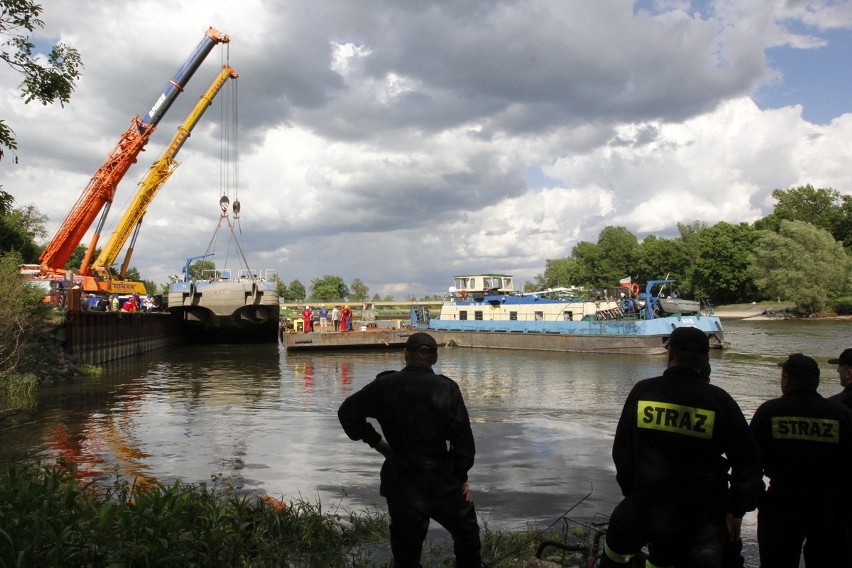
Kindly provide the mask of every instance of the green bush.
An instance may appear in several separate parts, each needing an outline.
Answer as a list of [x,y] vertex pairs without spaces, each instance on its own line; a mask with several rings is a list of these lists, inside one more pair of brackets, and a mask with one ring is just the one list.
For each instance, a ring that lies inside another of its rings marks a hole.
[[[136,486],[122,479],[83,481],[71,467],[38,465],[9,466],[0,471],[0,566],[77,567],[160,567],[305,568],[388,568],[392,563],[389,547],[389,529],[386,515],[375,510],[356,514],[340,510],[324,511],[321,505],[297,501],[286,504],[281,500],[253,495],[239,495],[231,488],[220,488],[217,478],[210,484],[187,484],[179,481],[169,485]],[[523,568],[542,538],[565,538],[552,529],[516,531],[491,530],[486,524],[483,528],[483,556],[496,568]],[[442,540],[425,542],[423,560],[425,566],[453,566],[452,543]]]
[[4,383],[0,386],[5,387],[4,397],[9,406],[17,408],[30,408],[36,406],[36,394],[38,387],[38,380],[33,374],[10,374],[6,379]]
[[833,307],[835,312],[839,315],[852,315],[852,297],[843,297],[836,300]]
[[388,528],[383,516],[372,514],[326,514],[319,505],[297,502],[284,506],[279,501],[236,494],[233,490],[176,482],[169,486],[136,487],[120,479],[105,487],[99,483],[80,481],[69,468],[34,465],[8,468],[0,472],[0,566],[80,567],[87,566],[201,566],[258,567],[288,566],[359,567],[374,566],[370,559],[377,543],[387,541]]

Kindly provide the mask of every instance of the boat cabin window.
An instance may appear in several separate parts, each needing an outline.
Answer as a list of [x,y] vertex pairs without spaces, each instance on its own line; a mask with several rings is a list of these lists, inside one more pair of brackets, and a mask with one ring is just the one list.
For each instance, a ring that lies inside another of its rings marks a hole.
[[542,321],[544,320],[543,311],[535,311],[534,313],[534,317],[535,321]]
[[474,314],[474,318],[479,321],[483,320],[483,312],[481,311],[475,311]]
[[510,311],[509,314],[509,319],[513,321],[516,321],[518,318],[518,312],[516,311]]
[[573,319],[573,312],[568,310],[567,310],[563,312],[564,317],[564,321],[572,321]]
[[465,310],[460,310],[459,313],[459,320],[467,320],[467,311]]

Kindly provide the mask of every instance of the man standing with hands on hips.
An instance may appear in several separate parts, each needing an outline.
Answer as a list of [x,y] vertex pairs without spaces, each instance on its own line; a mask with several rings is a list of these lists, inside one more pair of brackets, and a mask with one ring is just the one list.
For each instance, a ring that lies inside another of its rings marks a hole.
[[[381,472],[380,494],[386,498],[390,520],[391,546],[395,568],[419,568],[423,543],[432,518],[450,532],[454,542],[455,564],[456,568],[481,568],[479,529],[472,497],[468,485],[468,473],[474,462],[475,447],[467,410],[458,385],[450,379],[433,371],[432,367],[437,361],[437,345],[431,334],[414,333],[407,340],[404,354],[406,366],[400,371],[386,371],[344,401],[338,411],[339,420],[350,439],[363,441],[386,457]],[[375,429],[367,418],[377,419],[386,440]]]

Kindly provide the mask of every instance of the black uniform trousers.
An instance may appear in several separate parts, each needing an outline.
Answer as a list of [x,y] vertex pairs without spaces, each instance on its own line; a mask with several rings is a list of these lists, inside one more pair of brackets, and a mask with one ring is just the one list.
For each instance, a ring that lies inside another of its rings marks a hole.
[[[633,554],[647,543],[649,554],[648,560],[656,566],[664,567],[691,568],[718,567],[722,562],[726,538],[724,500],[712,500],[674,495],[664,495],[645,493],[634,493],[624,498],[613,511],[609,523],[606,540],[607,547],[618,554]],[[608,561],[601,566],[620,566]]]
[[848,515],[843,506],[846,500],[837,495],[821,497],[815,496],[813,491],[787,491],[770,488],[761,500],[758,510],[758,542],[762,568],[797,568],[803,553],[807,568],[836,568],[842,566],[850,566],[846,548],[846,529],[844,517]]
[[421,568],[420,560],[423,544],[432,518],[449,532],[454,542],[455,566],[459,568],[481,568],[480,552],[481,546],[478,526],[474,504],[466,502],[460,489],[445,497],[437,498],[390,496],[386,497],[390,519],[391,546],[394,559],[394,568]]

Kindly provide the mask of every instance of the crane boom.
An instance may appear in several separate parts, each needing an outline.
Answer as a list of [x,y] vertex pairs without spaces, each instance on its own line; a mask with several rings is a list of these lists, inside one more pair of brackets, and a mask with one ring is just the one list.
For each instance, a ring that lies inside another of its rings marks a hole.
[[140,181],[136,194],[98,257],[91,266],[96,271],[105,271],[114,264],[119,253],[133,232],[133,237],[119,276],[124,279],[139,227],[150,203],[171,175],[179,165],[175,158],[193,129],[227,80],[231,78],[235,79],[239,76],[234,69],[226,64],[213,81],[185,120],[179,127],[159,158],[152,165],[145,177]]
[[177,71],[161,94],[143,118],[134,117],[129,128],[121,137],[118,143],[95,173],[70,212],[46,247],[40,258],[42,271],[49,273],[61,272],[99,213],[103,210],[101,221],[89,247],[80,272],[84,272],[97,245],[98,234],[111,204],[118,184],[141,152],[160,120],[197,69],[216,44],[229,42],[229,37],[211,27],[187,60]]

